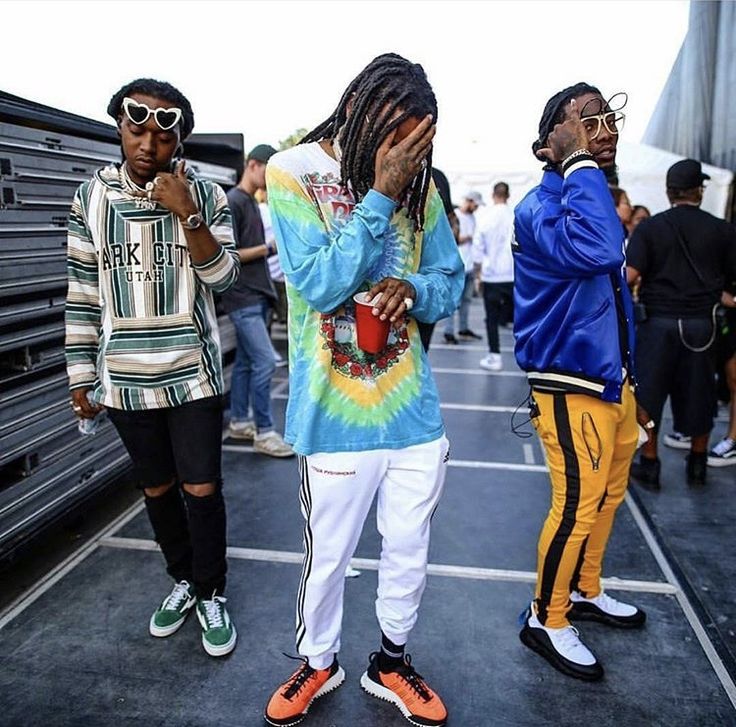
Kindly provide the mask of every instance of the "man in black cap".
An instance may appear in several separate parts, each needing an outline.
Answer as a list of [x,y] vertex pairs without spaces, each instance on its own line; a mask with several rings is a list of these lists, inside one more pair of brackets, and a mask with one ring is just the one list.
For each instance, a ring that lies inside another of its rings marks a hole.
[[647,489],[659,490],[660,463],[657,455],[657,438],[664,402],[670,397],[675,430],[690,438],[690,452],[687,458],[687,482],[692,485],[705,484],[708,444],[716,404],[715,363],[716,310],[727,280],[736,277],[736,228],[700,209],[705,181],[710,179],[697,160],[685,159],[674,164],[667,172],[666,185],[671,208],[641,223],[636,229],[627,248],[628,282],[632,285],[641,280],[639,292],[645,319],[637,328],[636,366],[639,380],[639,402],[656,424],[655,434],[641,449],[639,461],[632,465],[631,476]]
[[[275,253],[275,248],[266,243],[260,211],[254,196],[258,190],[264,190],[267,161],[277,151],[269,145],[259,144],[248,154],[239,184],[228,192],[228,203],[231,209],[237,250],[242,265],[237,283],[223,296],[223,304],[236,330],[237,340],[236,358],[232,374],[229,435],[236,439],[253,440],[255,452],[275,457],[290,457],[295,453],[274,428],[271,409],[270,388],[275,366],[275,359],[267,327],[268,311],[278,298],[269,272],[266,258]],[[249,408],[253,409],[253,419],[249,418]]]

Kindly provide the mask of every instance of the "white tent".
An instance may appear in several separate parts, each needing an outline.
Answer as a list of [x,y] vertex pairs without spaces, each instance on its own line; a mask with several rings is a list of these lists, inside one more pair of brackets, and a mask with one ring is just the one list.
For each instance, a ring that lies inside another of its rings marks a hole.
[[[515,205],[541,178],[541,163],[536,162],[529,151],[528,158],[514,164],[493,165],[490,154],[485,154],[478,144],[471,144],[462,158],[458,157],[443,167],[441,157],[437,165],[445,172],[451,185],[453,201],[459,203],[465,193],[472,189],[479,191],[486,202],[490,203],[493,185],[500,181],[508,182],[511,192],[511,204]],[[632,204],[642,204],[648,207],[653,214],[665,210],[669,206],[665,191],[666,170],[674,163],[683,157],[648,145],[625,142],[619,142],[617,158],[620,185],[627,193]],[[704,172],[712,177],[707,183],[702,208],[722,218],[727,208],[733,175],[731,171],[703,164]]]

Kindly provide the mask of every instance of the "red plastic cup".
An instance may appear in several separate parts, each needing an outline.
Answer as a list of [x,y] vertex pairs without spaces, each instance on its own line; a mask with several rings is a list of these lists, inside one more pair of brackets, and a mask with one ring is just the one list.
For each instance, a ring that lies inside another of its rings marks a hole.
[[356,330],[358,347],[367,353],[376,354],[383,350],[386,346],[391,324],[388,319],[381,321],[379,316],[373,316],[372,310],[380,295],[375,296],[370,302],[366,302],[367,293],[363,292],[352,296],[355,303]]

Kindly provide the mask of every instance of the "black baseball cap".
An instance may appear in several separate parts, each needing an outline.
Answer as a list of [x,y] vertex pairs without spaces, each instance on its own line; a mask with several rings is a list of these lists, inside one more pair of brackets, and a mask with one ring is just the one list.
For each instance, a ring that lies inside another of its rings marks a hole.
[[675,163],[668,169],[666,177],[666,184],[667,188],[680,189],[692,189],[701,186],[703,181],[710,179],[710,176],[702,172],[702,167],[699,161],[692,159],[685,159]]
[[272,155],[278,152],[275,148],[267,144],[259,144],[250,151],[247,157],[247,161],[255,160],[266,164]]

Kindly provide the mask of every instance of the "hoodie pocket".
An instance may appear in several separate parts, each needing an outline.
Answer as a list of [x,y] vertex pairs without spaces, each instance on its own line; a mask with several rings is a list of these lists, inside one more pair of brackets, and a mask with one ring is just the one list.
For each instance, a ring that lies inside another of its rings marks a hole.
[[592,416],[589,412],[583,412],[581,424],[583,438],[591,463],[593,471],[598,471],[603,452],[602,442],[596,426]]
[[185,313],[164,316],[128,318],[112,317],[112,332],[105,350],[105,360],[111,383],[116,386],[126,388],[161,388],[198,378],[202,356],[202,343],[190,315]]

